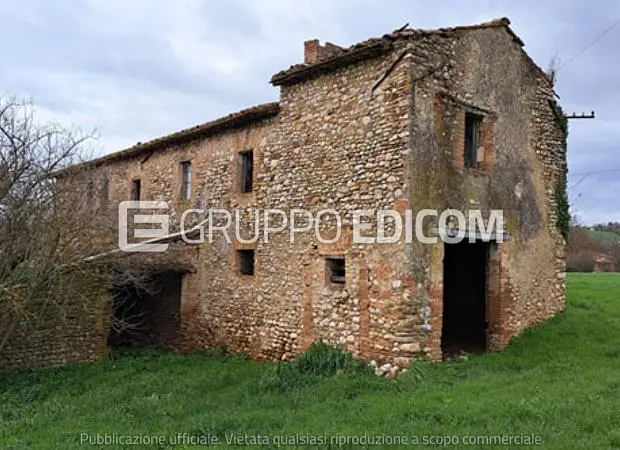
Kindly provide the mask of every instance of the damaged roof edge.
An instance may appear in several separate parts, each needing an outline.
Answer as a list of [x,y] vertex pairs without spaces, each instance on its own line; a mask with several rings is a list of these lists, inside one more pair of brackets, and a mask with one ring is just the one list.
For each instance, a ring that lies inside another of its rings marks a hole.
[[391,42],[383,39],[376,39],[362,43],[349,49],[339,55],[310,65],[304,64],[293,66],[289,69],[273,75],[270,82],[275,86],[293,84],[311,77],[316,74],[327,72],[337,68],[349,65],[359,61],[369,59],[387,53],[392,47]]
[[275,86],[284,85],[290,85],[339,68],[344,67],[359,61],[375,57],[387,52],[393,47],[393,41],[415,37],[420,37],[432,35],[453,35],[458,33],[491,28],[504,28],[538,71],[544,75],[544,72],[523,49],[524,43],[511,28],[509,19],[504,17],[479,24],[425,30],[408,28],[395,31],[380,38],[373,38],[358,43],[327,59],[311,64],[296,64],[287,69],[273,75],[270,82]]
[[[365,60],[380,56],[392,50],[394,41],[398,40],[431,35],[449,36],[468,31],[492,28],[503,28],[512,38],[533,68],[552,86],[552,81],[548,76],[523,49],[524,43],[510,27],[510,19],[500,18],[485,23],[427,30],[413,29],[409,28],[397,30],[382,37],[369,39],[356,44],[329,58],[310,64],[297,64],[272,76],[271,82],[274,86],[291,85],[321,74]],[[251,107],[206,123],[189,128],[130,147],[98,158],[61,169],[53,174],[58,177],[74,171],[96,167],[114,161],[132,157],[157,150],[170,145],[179,144],[262,120],[277,115],[280,109],[279,102],[272,102]]]
[[138,143],[131,147],[88,161],[67,167],[58,171],[53,175],[60,176],[77,170],[93,168],[114,161],[132,157],[148,152],[157,150],[170,145],[183,143],[255,122],[277,115],[280,109],[278,101],[259,105],[239,111],[203,124],[181,130],[177,132],[142,143]]

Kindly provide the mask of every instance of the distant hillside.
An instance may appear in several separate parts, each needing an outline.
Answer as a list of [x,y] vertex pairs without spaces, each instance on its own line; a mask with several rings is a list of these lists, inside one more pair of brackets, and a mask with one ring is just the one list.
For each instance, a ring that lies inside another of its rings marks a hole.
[[620,243],[620,234],[612,231],[593,230],[589,230],[588,235],[592,238],[600,241],[605,244],[614,243]]

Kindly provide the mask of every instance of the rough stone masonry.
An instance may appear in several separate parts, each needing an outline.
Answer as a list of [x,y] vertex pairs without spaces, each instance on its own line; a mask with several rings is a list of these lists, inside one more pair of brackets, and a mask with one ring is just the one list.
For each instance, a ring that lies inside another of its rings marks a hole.
[[[551,79],[525,53],[522,42],[510,28],[508,18],[477,25],[431,30],[404,29],[345,48],[315,40],[306,42],[304,61],[272,76],[271,83],[280,88],[280,101],[255,107],[111,154],[68,170],[84,170],[84,183],[98,183],[92,202],[104,202],[114,217],[120,202],[135,196],[139,180],[139,199],[169,201],[174,228],[185,209],[301,208],[315,212],[329,207],[339,211],[343,218],[341,238],[334,244],[321,244],[312,233],[297,236],[292,245],[286,232],[253,244],[227,243],[223,237],[200,245],[181,244],[191,259],[191,270],[178,274],[180,288],[154,299],[166,313],[150,321],[157,342],[180,351],[224,345],[231,351],[266,360],[289,360],[319,338],[393,371],[407,366],[413,359],[440,360],[449,352],[441,336],[446,327],[448,281],[446,245],[440,240],[432,246],[420,243],[354,244],[351,238],[352,211],[363,209],[393,209],[397,211],[429,209],[481,209],[486,218],[491,209],[503,209],[508,240],[488,243],[485,251],[483,309],[485,350],[500,350],[531,325],[547,320],[564,309],[564,240],[557,226],[556,186],[564,180],[566,169],[566,138]],[[478,148],[474,161],[467,160],[467,129],[475,120]],[[423,227],[430,236],[437,223],[431,217]],[[170,314],[176,317],[176,330],[168,336]],[[325,222],[323,232],[335,234],[335,223]],[[251,181],[243,178],[249,160],[252,166]],[[191,179],[184,173],[191,165]]]

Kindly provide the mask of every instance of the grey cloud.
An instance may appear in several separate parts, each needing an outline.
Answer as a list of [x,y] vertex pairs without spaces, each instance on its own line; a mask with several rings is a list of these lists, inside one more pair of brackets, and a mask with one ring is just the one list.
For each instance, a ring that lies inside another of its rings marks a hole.
[[620,17],[620,3],[609,0],[597,2],[565,1],[561,3],[534,1],[509,2],[501,0],[437,2],[433,4],[403,0],[332,1],[328,0],[234,0],[227,2],[205,2],[153,0],[145,3],[116,0],[84,0],[72,2],[48,2],[44,0],[23,0],[19,2],[4,2],[0,8],[0,39],[5,42],[0,84],[6,91],[20,95],[33,95],[38,105],[49,115],[87,127],[101,126],[103,152],[110,152],[132,143],[206,121],[235,110],[277,98],[279,92],[267,83],[272,74],[302,60],[303,40],[315,37],[345,45],[388,32],[408,22],[414,27],[427,28],[473,23],[503,16],[511,17],[513,27],[526,43],[526,50],[544,70],[556,54],[560,63],[557,88],[564,109],[580,113],[596,110],[597,120],[570,122],[569,149],[569,183],[577,186],[570,191],[576,211],[586,223],[620,219],[620,204],[614,196],[620,188],[620,172],[600,172],[620,167],[620,113],[616,107],[620,102],[619,51],[620,25],[573,61],[568,61],[616,19]]

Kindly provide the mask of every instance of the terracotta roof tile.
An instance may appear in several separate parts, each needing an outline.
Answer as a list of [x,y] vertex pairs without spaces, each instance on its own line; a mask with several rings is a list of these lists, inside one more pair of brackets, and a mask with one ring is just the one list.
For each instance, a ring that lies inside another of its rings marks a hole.
[[274,116],[279,112],[279,103],[274,102],[259,105],[239,111],[203,124],[181,130],[177,132],[142,143],[140,142],[129,148],[109,154],[99,158],[66,168],[57,172],[56,175],[61,175],[66,172],[86,168],[90,168],[98,166],[108,162],[128,158],[147,152],[153,151],[164,148],[170,145],[186,142],[230,129],[242,126],[256,121]]
[[389,51],[392,47],[392,42],[396,40],[405,39],[420,38],[431,35],[452,36],[456,35],[460,32],[490,28],[504,27],[507,31],[520,46],[524,45],[523,41],[510,28],[510,20],[506,18],[502,18],[478,24],[435,29],[417,29],[407,28],[393,31],[380,38],[373,38],[360,42],[349,47],[329,58],[320,60],[312,64],[297,64],[274,75],[271,79],[272,85],[288,85],[311,77],[317,74],[327,72],[353,63],[362,60],[378,56]]
[[[272,85],[284,85],[293,84],[318,74],[326,72],[363,60],[375,57],[388,52],[392,49],[394,40],[420,38],[431,35],[448,36],[454,36],[467,31],[489,28],[504,27],[507,31],[520,46],[524,45],[522,40],[511,30],[509,18],[501,18],[479,24],[427,30],[407,28],[396,30],[379,38],[372,38],[353,45],[347,48],[330,48],[331,56],[323,58],[312,64],[297,64],[274,75],[271,79]],[[274,116],[279,112],[279,105],[276,101],[249,108],[194,127],[189,128],[143,143],[139,143],[126,149],[80,164],[58,171],[57,175],[82,168],[95,167],[105,163],[134,156],[223,131],[227,129],[238,127],[266,118]],[[523,52],[536,70],[545,75],[544,71],[537,66],[525,52]]]

